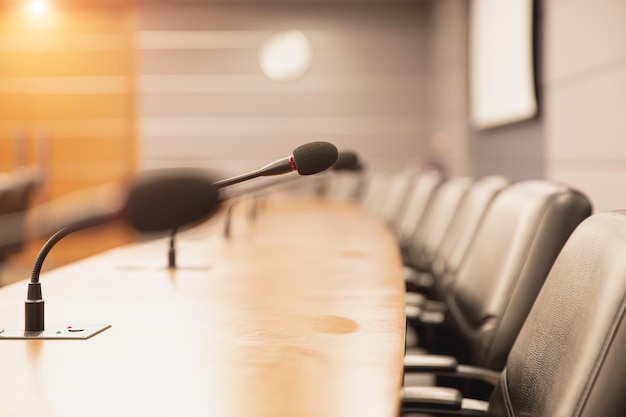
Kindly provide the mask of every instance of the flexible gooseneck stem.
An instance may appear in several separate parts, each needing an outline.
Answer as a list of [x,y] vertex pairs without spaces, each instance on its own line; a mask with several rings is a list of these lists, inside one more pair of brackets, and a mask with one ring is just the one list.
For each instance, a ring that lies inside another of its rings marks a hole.
[[215,182],[216,183],[212,184],[218,188],[221,188],[239,183],[244,181],[262,176],[262,171],[255,171],[249,173],[243,174],[238,176],[223,180]]
[[168,268],[170,269],[174,269],[177,267],[176,260],[176,252],[175,239],[178,228],[173,228],[170,237],[168,255]]
[[273,162],[265,166],[258,170],[213,183],[217,188],[221,188],[232,185],[255,178],[263,176],[271,176],[285,174],[297,170],[293,156],[290,156]]
[[55,233],[43,246],[39,252],[34,263],[31,275],[31,279],[28,286],[27,298],[25,302],[25,331],[42,331],[45,329],[44,318],[44,302],[42,295],[41,286],[39,280],[42,267],[45,260],[51,249],[62,239],[71,233],[85,229],[92,226],[91,221],[86,221],[62,229]]

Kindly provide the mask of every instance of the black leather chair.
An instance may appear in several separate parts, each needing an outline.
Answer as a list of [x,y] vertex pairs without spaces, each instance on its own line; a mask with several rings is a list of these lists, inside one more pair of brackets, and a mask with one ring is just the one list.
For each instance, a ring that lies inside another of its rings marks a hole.
[[432,258],[430,271],[433,276],[433,285],[428,287],[428,294],[431,299],[443,300],[454,280],[458,271],[481,224],[489,207],[497,195],[507,187],[510,183],[508,179],[502,176],[493,175],[484,177],[474,181],[460,204]]
[[558,256],[508,356],[504,370],[499,374],[494,391],[487,402],[464,398],[455,389],[436,387],[405,387],[402,393],[402,415],[416,412],[440,415],[465,415],[495,417],[621,417],[626,416],[626,305],[626,211],[595,214],[578,226]]
[[340,201],[355,201],[359,200],[364,181],[365,174],[359,172],[343,171],[341,172],[333,172],[332,178],[328,181],[327,198]]
[[457,176],[445,180],[434,192],[414,232],[410,237],[406,248],[407,260],[410,266],[418,271],[428,272],[432,271],[431,265],[442,241],[465,196],[472,185],[473,181],[470,177]]
[[407,247],[410,245],[410,241],[416,230],[436,189],[441,185],[444,180],[442,174],[436,171],[425,171],[416,176],[408,190],[407,195],[401,206],[398,208],[398,212],[391,224],[391,228],[395,233],[402,251],[406,251]]
[[[500,371],[503,367],[511,347],[553,263],[564,244],[574,229],[591,214],[591,204],[585,196],[569,187],[551,181],[521,181],[511,185],[498,194],[490,206],[443,303],[436,303],[437,307],[431,310],[430,305],[418,312],[413,322],[421,330],[420,343],[428,352],[453,356],[460,363]],[[422,357],[414,356],[408,348],[405,371],[410,372],[423,372]]]
[[420,173],[415,170],[411,170],[407,169],[390,175],[388,181],[387,189],[388,189],[385,197],[381,204],[378,215],[382,221],[393,229],[397,216],[401,209],[406,199],[407,194],[412,186],[414,181],[419,177]]
[[[484,218],[488,208],[498,194],[509,185],[508,178],[493,175],[481,178],[473,182],[459,203],[451,219],[447,219],[444,235],[440,237],[435,246],[423,249],[422,258],[427,257],[426,269],[419,270],[412,267],[404,266],[404,272],[407,283],[407,310],[423,307],[428,300],[443,301],[456,276],[458,270]],[[418,344],[414,330],[409,327],[407,331],[407,346],[414,346]]]

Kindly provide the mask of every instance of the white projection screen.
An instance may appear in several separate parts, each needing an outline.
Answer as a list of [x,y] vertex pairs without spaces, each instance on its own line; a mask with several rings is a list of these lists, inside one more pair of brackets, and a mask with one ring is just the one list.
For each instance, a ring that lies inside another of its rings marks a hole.
[[478,129],[486,129],[533,118],[538,112],[533,67],[533,0],[472,0],[470,4],[469,43],[470,122]]

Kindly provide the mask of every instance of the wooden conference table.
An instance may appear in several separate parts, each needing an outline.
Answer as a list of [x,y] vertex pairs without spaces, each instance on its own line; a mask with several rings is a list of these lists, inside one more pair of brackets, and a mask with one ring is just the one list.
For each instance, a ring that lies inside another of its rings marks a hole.
[[[248,203],[234,206],[230,239],[223,236],[224,216],[223,212],[201,226],[181,233],[177,239],[178,269],[166,269],[167,238],[120,248],[41,275],[41,281],[46,307],[46,330],[91,324],[111,324],[110,328],[86,340],[0,340],[0,416],[116,417],[129,416],[303,417],[330,416],[388,417],[397,415],[402,373],[405,320],[401,263],[394,239],[383,225],[353,205],[311,199],[294,201],[270,200],[254,221],[248,215]],[[25,281],[0,289],[0,329],[23,329],[23,307],[27,286]]]

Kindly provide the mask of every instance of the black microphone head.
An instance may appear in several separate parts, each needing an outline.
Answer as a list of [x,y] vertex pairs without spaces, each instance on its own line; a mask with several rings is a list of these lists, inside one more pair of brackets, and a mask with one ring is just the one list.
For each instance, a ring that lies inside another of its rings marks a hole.
[[218,189],[205,171],[192,169],[161,169],[140,174],[129,190],[124,213],[125,220],[135,229],[141,232],[163,232],[201,221],[211,214],[219,207],[220,201]]
[[343,151],[339,153],[337,160],[333,165],[333,169],[337,171],[344,170],[356,170],[358,166],[360,166],[359,162],[358,157],[355,152],[349,151]]
[[336,161],[338,157],[338,150],[333,144],[326,142],[319,141],[306,144],[300,146],[293,151],[293,159],[296,169],[300,175],[309,175],[318,173],[331,167]]

